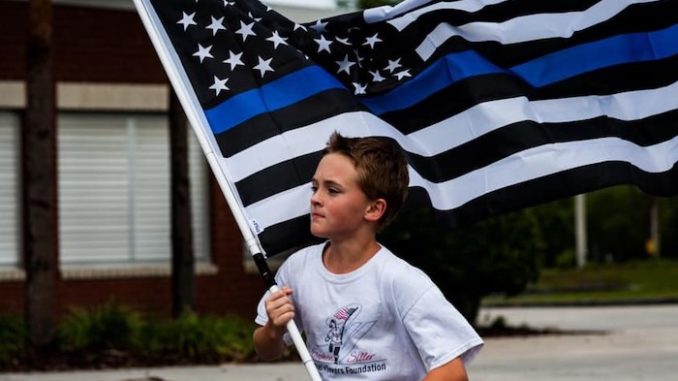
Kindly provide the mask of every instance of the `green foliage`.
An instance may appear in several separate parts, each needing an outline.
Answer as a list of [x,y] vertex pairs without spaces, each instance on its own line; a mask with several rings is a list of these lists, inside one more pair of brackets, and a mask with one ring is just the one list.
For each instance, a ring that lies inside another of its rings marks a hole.
[[[145,319],[136,311],[114,302],[110,302],[103,305],[87,308],[72,308],[58,326],[59,339],[51,349],[64,355],[64,361],[76,366],[107,365],[111,366],[128,365],[195,363],[207,363],[251,359],[255,353],[252,340],[254,324],[236,316],[204,316],[188,311],[175,320],[163,319]],[[22,316],[0,316],[0,369],[27,362],[25,347],[27,336]]]
[[678,258],[678,234],[675,233],[678,231],[678,197],[671,198],[663,198],[659,199],[660,228],[661,252],[661,256],[669,258]]
[[621,186],[590,193],[587,198],[587,212],[591,259],[598,262],[611,261],[622,261],[646,257],[645,248],[645,243],[649,235],[649,215],[650,197],[632,186]]
[[166,352],[171,353],[182,358],[199,361],[206,361],[210,362],[220,360],[225,358],[238,360],[253,357],[254,351],[251,335],[254,328],[252,324],[247,323],[235,316],[218,317],[202,317],[191,311],[187,311],[174,321],[161,321],[149,323],[144,330],[143,336],[144,347],[147,352],[152,353]]
[[541,240],[535,244],[539,247],[537,259],[541,267],[571,267],[575,265],[574,244],[574,199],[568,198],[537,206],[530,209],[534,216],[537,222],[539,231],[538,237],[532,238]]
[[27,335],[24,323],[20,316],[12,315],[0,315],[0,365],[8,364],[23,353],[25,349],[25,344],[27,339]]
[[223,359],[244,359],[252,356],[254,351],[251,341],[252,325],[246,323],[241,319],[231,316],[221,318],[200,316],[194,312],[188,311],[175,320],[142,320],[139,314],[129,308],[113,302],[92,309],[74,308],[60,326],[60,340],[62,348],[72,352],[99,352],[112,349],[135,352],[151,357],[162,356],[201,362],[211,362]]
[[[591,259],[597,262],[619,262],[647,258],[646,243],[650,235],[650,210],[654,197],[646,194],[633,186],[620,186],[598,191],[590,194],[587,200],[589,236]],[[666,198],[658,198],[660,231],[661,257],[678,258],[678,237],[675,233],[678,229],[678,197]]]
[[62,348],[71,351],[99,351],[111,349],[120,349],[134,347],[139,345],[139,337],[142,326],[140,315],[129,308],[114,302],[110,302],[94,308],[73,308],[59,327],[59,338]]

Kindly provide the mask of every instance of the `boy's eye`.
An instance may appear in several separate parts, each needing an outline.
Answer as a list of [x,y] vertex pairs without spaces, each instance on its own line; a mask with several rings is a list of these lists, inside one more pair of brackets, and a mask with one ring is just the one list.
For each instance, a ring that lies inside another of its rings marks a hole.
[[318,187],[314,185],[310,187],[312,188],[311,189],[314,194],[318,189]]
[[340,193],[340,190],[333,188],[329,188],[328,191],[328,193],[332,194],[336,194]]

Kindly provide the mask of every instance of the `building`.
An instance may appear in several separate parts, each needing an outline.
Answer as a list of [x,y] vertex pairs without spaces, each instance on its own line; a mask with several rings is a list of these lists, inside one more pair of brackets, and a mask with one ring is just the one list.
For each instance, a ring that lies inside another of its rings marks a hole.
[[[59,315],[76,305],[96,305],[112,299],[149,313],[167,315],[171,309],[170,270],[170,215],[168,125],[167,115],[169,91],[168,81],[131,0],[55,0],[53,20],[54,73],[57,109],[57,210],[59,272],[56,294]],[[23,312],[25,287],[24,254],[22,165],[24,158],[22,147],[22,126],[24,122],[28,1],[0,0],[0,188],[0,313]],[[196,308],[201,313],[253,315],[255,304],[265,287],[244,254],[240,235],[218,187],[209,172],[195,139],[190,136],[190,166],[194,245],[196,260]],[[339,12],[333,0],[305,1],[313,6],[301,7],[302,0],[271,0],[269,4],[296,21],[308,21]]]

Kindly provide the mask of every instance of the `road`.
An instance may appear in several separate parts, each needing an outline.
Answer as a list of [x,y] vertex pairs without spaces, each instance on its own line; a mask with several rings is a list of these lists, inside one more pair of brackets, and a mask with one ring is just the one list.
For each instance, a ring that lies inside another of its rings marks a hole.
[[485,310],[482,316],[489,321],[497,316],[504,316],[511,325],[527,324],[532,327],[553,328],[564,330],[591,331],[590,335],[584,334],[502,339],[489,339],[484,350],[475,362],[468,369],[474,381],[515,381],[520,380],[567,381],[602,380],[629,381],[634,380],[673,381],[678,380],[678,306],[671,305],[658,306],[593,307],[575,308],[498,308]]

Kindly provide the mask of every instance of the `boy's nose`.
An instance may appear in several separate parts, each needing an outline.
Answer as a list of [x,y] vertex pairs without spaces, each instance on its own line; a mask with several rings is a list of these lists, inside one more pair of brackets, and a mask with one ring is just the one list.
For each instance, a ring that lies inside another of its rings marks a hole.
[[318,204],[320,203],[320,199],[318,195],[319,192],[315,191],[317,192],[312,193],[310,200],[311,204]]

